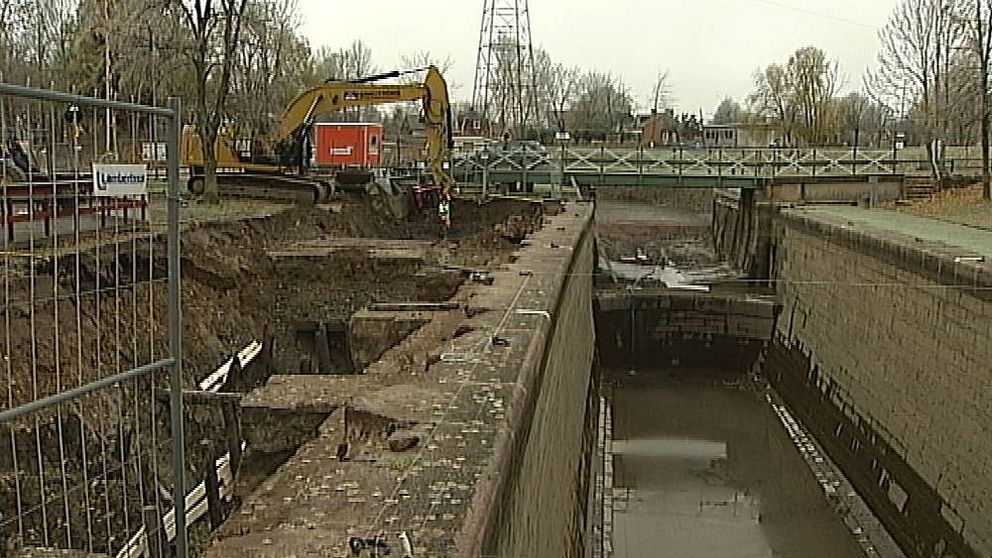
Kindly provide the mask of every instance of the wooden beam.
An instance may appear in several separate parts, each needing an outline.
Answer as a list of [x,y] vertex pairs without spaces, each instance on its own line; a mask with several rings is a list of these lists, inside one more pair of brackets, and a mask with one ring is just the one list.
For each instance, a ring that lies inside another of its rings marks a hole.
[[[187,404],[196,405],[210,405],[239,404],[244,395],[239,393],[219,392],[213,392],[198,390],[183,390],[183,402]],[[162,400],[169,401],[170,394],[169,390],[163,389],[156,389],[156,397]]]

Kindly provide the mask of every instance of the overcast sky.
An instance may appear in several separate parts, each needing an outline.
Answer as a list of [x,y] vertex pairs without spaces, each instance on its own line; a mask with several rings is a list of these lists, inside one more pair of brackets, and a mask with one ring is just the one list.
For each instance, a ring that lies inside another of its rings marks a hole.
[[[799,46],[818,45],[839,62],[848,89],[860,89],[864,70],[875,63],[878,32],[899,0],[529,0],[533,43],[547,50],[556,61],[622,75],[639,105],[646,107],[656,73],[668,69],[675,102],[680,110],[711,112],[725,95],[742,99],[751,89],[754,71],[773,62],[784,62]],[[379,69],[398,69],[401,55],[426,50],[441,57],[450,56],[454,63],[447,76],[455,99],[471,99],[483,0],[300,0],[304,32],[314,46],[340,47],[360,38],[370,46]]]

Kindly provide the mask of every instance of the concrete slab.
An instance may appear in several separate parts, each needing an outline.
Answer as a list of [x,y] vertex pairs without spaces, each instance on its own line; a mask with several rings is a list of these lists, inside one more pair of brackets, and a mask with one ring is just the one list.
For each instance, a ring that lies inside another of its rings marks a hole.
[[962,256],[979,255],[992,260],[992,231],[895,211],[882,209],[867,209],[850,206],[822,206],[791,210],[795,212],[833,221],[838,224],[861,228],[871,232],[893,233],[932,242],[937,242],[960,250]]
[[276,375],[271,377],[265,385],[252,391],[242,399],[242,409],[248,410],[261,408],[299,412],[315,412],[329,414],[347,402],[368,392],[376,382],[372,379],[360,376],[290,375]]
[[107,554],[90,553],[85,551],[79,550],[48,548],[22,548],[11,555],[11,558],[108,558]]

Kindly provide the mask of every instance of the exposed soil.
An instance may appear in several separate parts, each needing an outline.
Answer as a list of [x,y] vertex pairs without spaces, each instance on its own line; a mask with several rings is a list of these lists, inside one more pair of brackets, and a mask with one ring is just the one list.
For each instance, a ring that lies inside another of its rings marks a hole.
[[[541,205],[502,199],[483,205],[456,199],[452,209],[454,225],[442,239],[436,218],[422,213],[407,221],[391,220],[363,199],[350,199],[338,207],[292,207],[270,216],[190,226],[182,235],[184,380],[189,388],[250,341],[270,334],[274,341],[274,362],[288,367],[299,359],[289,330],[298,320],[343,320],[363,306],[376,301],[443,301],[452,295],[464,278],[442,266],[478,266],[507,257],[525,233],[541,225]],[[80,254],[29,259],[6,255],[0,273],[10,287],[0,300],[4,307],[0,348],[8,369],[0,371],[10,389],[0,408],[9,408],[166,355],[165,243],[161,237],[150,240],[130,237],[119,244],[106,243]],[[0,555],[21,543],[10,538],[17,531],[16,510],[21,508],[28,544],[66,546],[68,534],[77,548],[93,541],[94,550],[119,549],[122,534],[108,542],[107,533],[127,533],[119,508],[128,505],[132,528],[142,504],[156,501],[153,478],[168,486],[166,409],[147,382],[130,382],[63,407],[61,424],[52,412],[36,414],[30,423],[17,424],[13,434],[0,433]],[[265,253],[299,241],[332,237],[384,238],[433,241],[423,260],[372,258],[362,251],[338,251],[331,257],[276,261]],[[215,432],[221,413],[192,405],[187,421],[187,443],[192,448]],[[92,523],[75,517],[68,522],[62,509],[89,509],[98,517],[106,499],[113,518]],[[42,528],[38,474],[46,475],[48,534]],[[191,451],[190,478],[199,479],[209,450]],[[160,452],[150,449],[149,432],[158,431]],[[64,496],[61,469],[64,465],[70,491]],[[88,467],[82,467],[82,450],[88,450]],[[139,479],[146,498],[138,500]]]

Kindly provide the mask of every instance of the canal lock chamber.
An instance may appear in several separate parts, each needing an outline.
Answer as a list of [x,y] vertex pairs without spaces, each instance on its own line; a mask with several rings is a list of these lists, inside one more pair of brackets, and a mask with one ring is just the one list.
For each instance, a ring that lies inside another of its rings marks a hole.
[[[752,556],[843,557],[904,555],[845,476],[803,422],[804,412],[794,412],[778,390],[781,364],[774,340],[782,313],[773,290],[739,276],[713,253],[708,219],[700,217],[703,213],[612,202],[597,210],[598,260],[594,309],[598,357],[594,374],[600,405],[593,457],[587,556],[652,556],[662,547],[679,556]],[[637,212],[648,212],[641,223],[632,223]]]

